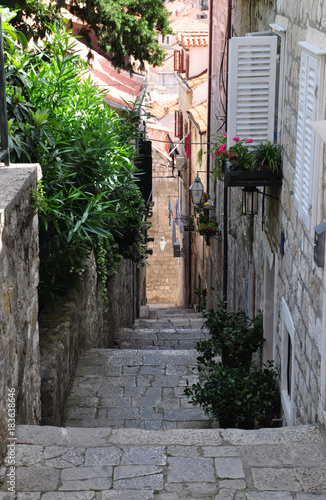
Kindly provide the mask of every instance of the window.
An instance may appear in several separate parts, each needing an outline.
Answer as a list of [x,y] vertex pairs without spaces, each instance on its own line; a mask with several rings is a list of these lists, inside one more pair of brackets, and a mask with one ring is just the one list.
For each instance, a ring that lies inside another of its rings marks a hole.
[[[312,224],[314,189],[314,181],[316,173],[316,136],[309,123],[318,119],[319,99],[319,90],[321,87],[321,68],[322,62],[320,54],[318,56],[318,50],[314,53],[303,50],[301,54],[299,81],[298,112],[297,119],[296,154],[295,165],[294,192],[294,201],[299,215],[308,230],[311,230]],[[312,48],[311,44],[304,42],[302,44],[304,48]]]
[[183,116],[181,111],[179,110],[175,110],[175,136],[182,139],[183,135]]
[[181,50],[174,50],[174,71],[181,73],[183,73],[184,69],[183,60],[183,51]]
[[228,146],[230,146],[232,138],[236,136],[243,138],[252,138],[254,143],[269,139],[273,142],[276,134],[275,121],[277,50],[278,36],[249,36],[247,37],[234,37],[230,40],[229,47],[228,103]]

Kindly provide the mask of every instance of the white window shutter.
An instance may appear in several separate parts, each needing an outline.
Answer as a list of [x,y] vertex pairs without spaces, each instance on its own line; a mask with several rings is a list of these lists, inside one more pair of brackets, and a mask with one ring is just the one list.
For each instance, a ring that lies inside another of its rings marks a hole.
[[302,220],[308,229],[310,229],[311,221],[311,211],[312,201],[314,164],[315,154],[315,135],[309,124],[317,119],[317,93],[318,89],[317,84],[319,80],[319,59],[316,57],[303,51],[301,57],[299,84],[298,114],[297,127],[296,157],[294,187],[294,197],[295,205]]
[[253,138],[253,144],[269,139],[274,143],[275,115],[275,108],[277,41],[277,36],[259,36],[255,37],[234,37],[230,39],[229,46],[228,98],[228,147],[233,143],[232,138],[236,136],[241,138]]

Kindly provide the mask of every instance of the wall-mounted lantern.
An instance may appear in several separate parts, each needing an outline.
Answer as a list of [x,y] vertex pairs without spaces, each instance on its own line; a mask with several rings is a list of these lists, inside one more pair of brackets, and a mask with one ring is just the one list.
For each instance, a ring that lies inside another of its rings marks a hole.
[[199,205],[201,204],[204,191],[204,187],[198,174],[198,172],[193,183],[190,187],[189,189],[191,194],[192,202],[195,205]]
[[244,215],[254,215],[258,213],[258,195],[259,191],[255,188],[251,187],[247,187],[242,189],[242,211]]
[[159,243],[159,247],[161,251],[164,251],[167,243],[165,240],[164,236],[160,238]]

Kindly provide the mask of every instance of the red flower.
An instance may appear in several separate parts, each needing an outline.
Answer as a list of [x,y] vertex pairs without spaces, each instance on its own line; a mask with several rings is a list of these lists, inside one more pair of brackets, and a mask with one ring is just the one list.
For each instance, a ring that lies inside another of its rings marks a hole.
[[241,139],[238,137],[234,137],[232,140],[236,142],[237,142]]
[[250,138],[246,140],[246,143],[251,143],[254,141],[252,140],[254,139]]

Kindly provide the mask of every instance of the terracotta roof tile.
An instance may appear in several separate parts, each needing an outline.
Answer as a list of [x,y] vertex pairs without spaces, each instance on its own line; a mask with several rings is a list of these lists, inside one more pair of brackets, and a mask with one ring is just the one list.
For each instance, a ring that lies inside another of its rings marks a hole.
[[[127,71],[122,70],[118,72],[107,59],[94,51],[93,52],[92,68],[89,71],[91,78],[99,87],[107,92],[106,99],[113,105],[117,105],[120,107],[125,107],[126,103],[134,103],[141,89],[145,79],[142,76],[136,75],[131,76]],[[76,39],[76,49],[82,58],[86,60],[89,50],[90,49]]]
[[179,100],[178,98],[168,102],[155,102],[151,103],[150,108],[150,114],[154,115],[156,119],[160,120],[165,116],[168,114],[173,114],[175,110],[180,109],[178,108]]
[[[187,80],[187,84],[189,88],[193,88],[207,81],[208,77],[208,72],[206,69],[204,72],[197,76],[193,78]],[[184,72],[181,76],[186,79],[186,75]]]
[[207,130],[207,101],[206,101],[201,104],[189,110],[188,113],[199,130],[201,134],[205,133]]

